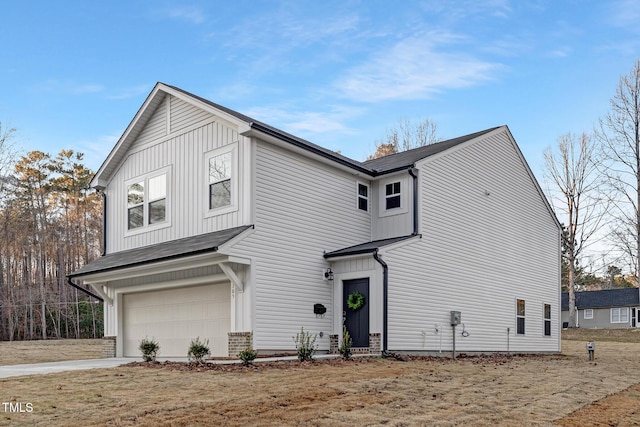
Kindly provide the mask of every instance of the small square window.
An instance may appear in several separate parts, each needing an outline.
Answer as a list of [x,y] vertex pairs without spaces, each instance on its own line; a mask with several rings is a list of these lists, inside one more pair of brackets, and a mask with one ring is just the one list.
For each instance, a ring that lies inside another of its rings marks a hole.
[[393,209],[401,207],[401,183],[399,182],[392,183],[386,184],[385,189],[385,210]]
[[583,318],[586,319],[593,319],[593,309],[587,309],[583,310]]

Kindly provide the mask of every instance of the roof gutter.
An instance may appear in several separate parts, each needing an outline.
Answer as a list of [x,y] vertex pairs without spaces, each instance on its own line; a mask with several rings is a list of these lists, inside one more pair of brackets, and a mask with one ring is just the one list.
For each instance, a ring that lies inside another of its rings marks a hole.
[[373,254],[373,258],[382,266],[383,270],[383,321],[382,344],[382,349],[381,354],[385,357],[389,356],[388,349],[388,265],[380,258],[378,253],[378,249],[376,249]]
[[345,157],[332,154],[310,143],[304,143],[292,136],[278,131],[263,124],[258,122],[251,122],[249,126],[253,129],[262,133],[281,140],[312,153],[337,163],[348,168],[370,176],[377,176],[376,172],[361,165],[354,161],[350,161]]
[[70,277],[67,276],[67,284],[76,289],[81,291],[90,296],[102,302],[104,301],[103,298],[75,284]]

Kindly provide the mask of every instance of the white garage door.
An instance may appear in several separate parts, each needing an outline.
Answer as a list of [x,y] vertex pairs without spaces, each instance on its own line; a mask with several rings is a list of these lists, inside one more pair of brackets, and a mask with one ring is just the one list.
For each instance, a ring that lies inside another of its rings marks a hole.
[[230,283],[219,284],[128,294],[123,294],[123,319],[124,345],[123,352],[125,356],[140,357],[141,353],[138,348],[140,340],[146,337],[155,339],[160,343],[159,359],[166,357],[187,357],[188,349],[191,340],[199,336],[201,340],[208,339],[212,356],[228,356],[228,336],[230,320]]

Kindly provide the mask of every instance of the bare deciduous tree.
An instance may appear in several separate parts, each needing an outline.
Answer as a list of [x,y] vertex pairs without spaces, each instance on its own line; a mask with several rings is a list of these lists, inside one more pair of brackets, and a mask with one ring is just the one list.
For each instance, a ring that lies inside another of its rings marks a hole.
[[610,101],[610,109],[606,116],[600,120],[596,134],[603,147],[603,167],[611,203],[612,229],[610,234],[615,240],[614,244],[626,254],[637,284],[640,271],[640,118],[640,59],[634,65],[629,74],[621,76],[614,96]]
[[568,267],[567,275],[569,300],[569,327],[576,327],[575,290],[576,270],[578,266],[578,261],[584,249],[593,242],[595,233],[600,229],[605,209],[599,187],[600,183],[596,152],[596,145],[591,137],[584,133],[578,137],[569,133],[560,137],[557,145],[554,149],[548,148],[544,154],[546,169],[549,178],[555,185],[555,190],[550,193],[550,201],[565,222],[566,231],[563,236],[565,249],[564,253]]
[[4,188],[4,184],[6,180],[6,176],[11,168],[12,165],[15,158],[15,153],[13,147],[13,140],[16,130],[15,128],[4,128],[0,121],[0,198],[2,197],[2,193]]
[[428,118],[419,122],[415,123],[407,119],[399,121],[395,128],[388,129],[384,139],[376,141],[376,151],[366,159],[369,160],[381,157],[402,151],[404,151],[438,142],[440,139],[437,135],[437,124]]

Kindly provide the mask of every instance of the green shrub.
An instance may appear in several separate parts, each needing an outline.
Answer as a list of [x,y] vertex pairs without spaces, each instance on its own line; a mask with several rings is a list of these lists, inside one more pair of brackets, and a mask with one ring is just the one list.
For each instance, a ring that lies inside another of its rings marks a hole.
[[246,338],[246,348],[239,353],[238,356],[245,366],[251,365],[257,356],[257,351],[254,350],[252,346],[252,332]]
[[313,360],[313,356],[317,350],[317,346],[315,344],[317,335],[311,336],[309,333],[305,332],[303,326],[300,332],[295,335],[294,340],[296,347],[298,360],[301,362]]
[[188,356],[189,362],[194,361],[198,363],[203,363],[205,357],[210,355],[209,340],[201,341],[198,336],[196,339],[192,339],[189,348],[188,352]]
[[159,343],[153,338],[150,339],[146,337],[141,340],[138,347],[142,354],[143,360],[147,362],[155,362],[158,353],[160,348]]
[[352,340],[346,326],[343,326],[343,336],[339,348],[339,352],[345,360],[350,358],[352,354],[351,347],[352,349]]

